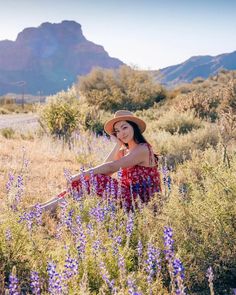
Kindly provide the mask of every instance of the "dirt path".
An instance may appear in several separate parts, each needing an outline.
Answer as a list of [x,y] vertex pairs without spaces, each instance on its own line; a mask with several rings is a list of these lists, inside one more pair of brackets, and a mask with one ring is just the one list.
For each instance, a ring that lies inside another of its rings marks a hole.
[[36,114],[11,114],[9,115],[0,115],[0,129],[6,128],[10,127],[14,129],[31,129],[36,127],[39,125],[38,122],[37,118],[38,118]]

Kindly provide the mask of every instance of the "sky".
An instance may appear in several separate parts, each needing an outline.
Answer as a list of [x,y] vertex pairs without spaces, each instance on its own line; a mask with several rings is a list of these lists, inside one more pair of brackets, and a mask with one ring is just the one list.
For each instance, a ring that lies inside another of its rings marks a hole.
[[44,22],[59,23],[64,20],[73,20],[81,24],[83,33],[86,39],[103,46],[110,56],[118,58],[128,65],[147,70],[155,70],[183,62],[192,56],[201,55],[215,55],[236,51],[236,0],[117,0],[0,0],[0,40],[15,40],[19,32],[28,27],[38,27]]

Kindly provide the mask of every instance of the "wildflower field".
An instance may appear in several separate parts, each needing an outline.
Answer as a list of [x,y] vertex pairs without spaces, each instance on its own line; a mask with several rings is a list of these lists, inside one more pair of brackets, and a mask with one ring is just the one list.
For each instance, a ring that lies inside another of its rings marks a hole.
[[[0,294],[214,294],[213,289],[218,294],[230,294],[230,288],[234,288],[235,270],[235,235],[236,155],[233,147],[228,151],[230,159],[230,168],[222,160],[222,148],[220,144],[215,148],[210,147],[203,151],[194,150],[191,160],[187,160],[173,169],[168,164],[168,158],[164,157],[160,163],[160,169],[162,177],[162,193],[156,195],[148,205],[141,205],[133,212],[127,212],[116,206],[112,200],[112,189],[107,187],[107,197],[103,200],[92,193],[79,198],[73,194],[63,202],[55,215],[43,214],[38,203],[49,199],[64,189],[70,174],[80,170],[82,166],[96,165],[102,161],[113,144],[105,137],[98,137],[88,132],[75,135],[73,148],[69,149],[59,141],[45,137],[31,136],[29,140],[17,137],[10,139],[1,138],[1,167],[0,280]],[[32,210],[26,210],[31,204],[36,204]]]
[[[147,122],[147,129],[144,135],[159,155],[159,168],[161,175],[162,192],[155,195],[147,205],[140,203],[135,210],[127,212],[114,203],[112,187],[107,187],[103,198],[97,196],[92,189],[90,196],[85,193],[81,196],[72,193],[60,205],[55,213],[42,212],[40,203],[47,201],[66,189],[70,176],[92,166],[102,163],[114,144],[104,135],[92,133],[104,124],[99,119],[109,117],[111,113],[102,111],[102,117],[97,109],[86,115],[86,106],[80,106],[84,116],[76,113],[84,127],[72,132],[69,144],[40,130],[0,130],[0,294],[68,294],[79,295],[94,294],[145,295],[190,294],[194,295],[217,294],[235,294],[236,284],[236,131],[235,101],[236,80],[227,74],[202,83],[202,85],[192,84],[193,91],[185,86],[159,104],[144,110],[138,110],[136,114]],[[95,185],[91,176],[91,186]],[[222,85],[217,85],[222,78]]]

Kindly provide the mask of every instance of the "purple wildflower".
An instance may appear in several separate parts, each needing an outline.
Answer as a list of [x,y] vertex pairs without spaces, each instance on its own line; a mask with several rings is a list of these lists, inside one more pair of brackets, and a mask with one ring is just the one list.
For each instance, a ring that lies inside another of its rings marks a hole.
[[124,257],[120,254],[118,256],[118,266],[122,273],[124,274],[125,272],[125,261]]
[[40,204],[36,204],[34,208],[35,210],[34,209],[34,214],[36,221],[37,225],[42,225],[42,211],[43,213],[42,208],[42,206]]
[[102,244],[101,240],[99,238],[97,241],[96,239],[93,243],[93,247],[92,245],[94,255],[97,256],[99,250]]
[[12,236],[11,229],[7,228],[9,229],[6,229],[5,233],[5,237],[6,241],[10,242],[12,240]]
[[35,216],[33,211],[29,211],[31,212],[24,212],[23,215],[20,216],[19,224],[20,223],[24,221],[26,222],[27,227],[30,232],[31,232],[33,224],[34,218]]
[[69,279],[74,276],[78,274],[78,261],[75,259],[69,256],[69,254],[68,254],[65,261],[65,266],[64,264],[65,269],[63,273],[64,273],[64,279]]
[[18,279],[16,275],[16,269],[14,266],[11,275],[10,273],[9,280],[9,295],[20,295],[18,284]]
[[128,219],[126,229],[127,236],[130,237],[133,231],[134,225],[134,218],[132,213],[130,213],[128,217]]
[[128,293],[131,295],[141,295],[143,294],[139,293],[136,291],[137,287],[136,288],[135,283],[133,279],[129,278],[128,277],[127,283],[129,290],[128,288]]
[[140,241],[139,239],[137,248],[138,256],[138,264],[141,265],[142,254],[143,250],[143,246],[141,240]]
[[79,237],[77,239],[77,249],[79,258],[83,259],[85,254],[86,245],[87,241],[86,239],[86,235],[85,235],[82,227],[80,227]]
[[40,295],[40,285],[39,276],[38,272],[34,271],[31,271],[30,278],[31,282],[30,284],[32,292],[35,295]]
[[165,226],[164,229],[164,239],[165,251],[164,249],[165,256],[168,261],[172,261],[172,260],[174,256],[174,247],[173,249],[174,240],[172,239],[173,235],[173,231],[172,228]]
[[47,271],[49,277],[48,282],[48,292],[53,295],[58,294],[63,294],[62,281],[62,276],[58,273],[57,273],[56,269],[56,265],[52,262],[48,262]]
[[104,208],[103,208],[98,205],[98,206],[91,209],[89,213],[91,217],[94,217],[97,222],[103,222],[105,219],[105,215]]
[[114,284],[114,280],[110,280],[110,276],[105,266],[105,264],[102,260],[99,265],[102,277],[104,281],[107,285],[111,291],[112,293],[113,295],[115,291]]
[[6,185],[7,192],[9,193],[14,182],[14,176],[11,172],[10,174],[9,172],[8,181]]
[[161,268],[160,263],[160,251],[153,246],[152,244],[148,244],[147,255],[146,265],[147,279],[149,285],[151,285],[154,276],[155,276],[159,273]]
[[177,284],[176,290],[176,294],[181,295],[185,295],[185,288],[183,283],[184,275],[184,268],[181,261],[178,259],[174,259],[173,264],[173,273],[176,279],[175,280],[176,286]]

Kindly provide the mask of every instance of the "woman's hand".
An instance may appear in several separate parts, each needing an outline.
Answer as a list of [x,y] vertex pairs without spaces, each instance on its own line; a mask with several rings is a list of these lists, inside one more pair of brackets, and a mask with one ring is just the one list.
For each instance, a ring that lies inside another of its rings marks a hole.
[[81,179],[83,176],[85,180],[88,180],[90,176],[90,172],[89,170],[87,171],[82,172],[84,173],[76,174],[71,176],[71,183],[75,181],[81,180]]
[[110,135],[111,141],[115,143],[116,143],[116,146],[117,144],[120,148],[123,144],[124,143],[120,140],[114,135]]

